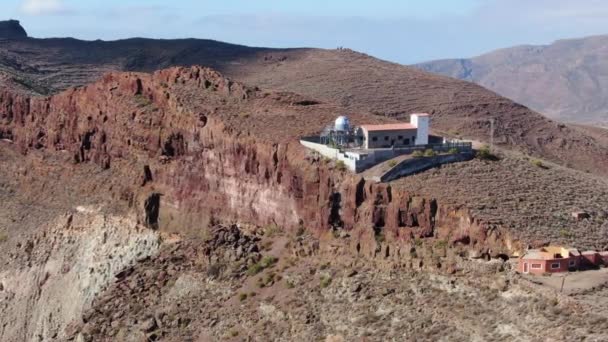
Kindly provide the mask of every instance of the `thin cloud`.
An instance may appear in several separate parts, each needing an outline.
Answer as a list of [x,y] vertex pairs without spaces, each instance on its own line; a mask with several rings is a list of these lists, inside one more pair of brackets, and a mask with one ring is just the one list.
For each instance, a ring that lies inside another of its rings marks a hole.
[[25,13],[31,15],[45,15],[60,14],[64,14],[68,12],[66,8],[61,0],[25,0],[21,6],[21,10]]

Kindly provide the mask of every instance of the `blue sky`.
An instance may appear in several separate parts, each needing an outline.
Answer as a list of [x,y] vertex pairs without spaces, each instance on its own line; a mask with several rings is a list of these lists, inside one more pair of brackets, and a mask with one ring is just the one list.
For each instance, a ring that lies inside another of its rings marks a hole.
[[0,0],[0,12],[8,18],[19,19],[31,36],[40,37],[72,36],[84,39],[116,39],[136,36],[158,38],[206,38],[256,46],[283,47],[319,47],[324,48],[347,47],[385,59],[405,64],[441,58],[474,56],[498,48],[522,44],[544,44],[560,39],[608,33],[608,0],[309,0],[305,1],[289,0],[91,0]]

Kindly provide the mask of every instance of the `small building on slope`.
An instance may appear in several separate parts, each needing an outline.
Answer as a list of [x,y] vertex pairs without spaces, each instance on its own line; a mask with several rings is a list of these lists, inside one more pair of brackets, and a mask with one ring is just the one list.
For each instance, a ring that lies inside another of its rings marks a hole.
[[580,263],[581,255],[578,250],[555,246],[550,246],[537,249],[528,250],[519,260],[518,271],[525,274],[531,273],[534,274],[538,274],[562,272],[567,272],[570,270],[578,270]]
[[579,250],[572,248],[567,248],[559,246],[549,246],[536,249],[532,249],[525,252],[520,258],[518,264],[518,272],[526,274],[536,274],[555,273],[597,268],[603,265],[608,265],[608,252],[586,251],[581,253]]
[[418,145],[427,145],[429,133],[429,114],[417,113],[410,116],[410,123],[400,123],[372,125],[365,125],[359,126],[362,132],[365,149],[369,149],[401,147],[406,147]]

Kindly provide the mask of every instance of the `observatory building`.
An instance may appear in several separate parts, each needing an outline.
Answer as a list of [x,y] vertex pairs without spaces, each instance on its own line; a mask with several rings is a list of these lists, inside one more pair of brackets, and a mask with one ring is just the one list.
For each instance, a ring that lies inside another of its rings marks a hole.
[[471,151],[471,144],[438,143],[429,145],[429,115],[425,113],[410,114],[410,123],[376,124],[364,124],[360,126],[354,126],[346,116],[340,116],[324,128],[320,135],[300,138],[300,143],[310,149],[323,156],[343,163],[349,169],[355,172],[360,172],[381,162],[406,154],[411,154],[416,151],[424,151],[429,148],[437,152],[444,152],[453,148]]
[[377,125],[362,125],[361,128],[365,143],[364,148],[369,149],[380,148],[403,147],[428,144],[429,126],[429,114],[415,113],[410,116],[410,123],[385,124]]

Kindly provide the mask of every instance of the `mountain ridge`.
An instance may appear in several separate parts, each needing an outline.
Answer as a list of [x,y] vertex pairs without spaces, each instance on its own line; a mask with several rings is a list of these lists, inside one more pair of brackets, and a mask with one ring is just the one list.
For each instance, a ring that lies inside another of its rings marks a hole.
[[432,129],[437,133],[453,138],[469,139],[490,142],[491,122],[494,121],[494,142],[499,146],[554,161],[567,166],[605,176],[608,169],[608,141],[601,136],[589,134],[578,126],[569,126],[547,119],[540,114],[474,84],[428,73],[414,68],[380,60],[365,54],[346,49],[329,50],[300,48],[287,49],[254,48],[208,40],[161,40],[143,39],[112,41],[82,41],[75,39],[43,39],[29,38],[24,40],[7,40],[0,43],[0,74],[5,83],[16,89],[33,94],[51,95],[69,87],[88,84],[113,71],[137,71],[148,72],[173,66],[203,65],[219,71],[227,76],[253,86],[259,86],[272,90],[292,92],[318,100],[341,105],[346,113],[364,111],[405,121],[412,112],[428,112],[432,114]]
[[582,38],[561,39],[546,45],[522,45],[500,49],[470,58],[450,59],[431,61],[414,65],[419,69],[476,83],[558,120],[576,123],[595,125],[599,124],[608,126],[608,63],[604,62],[608,56],[608,35],[598,35]]

